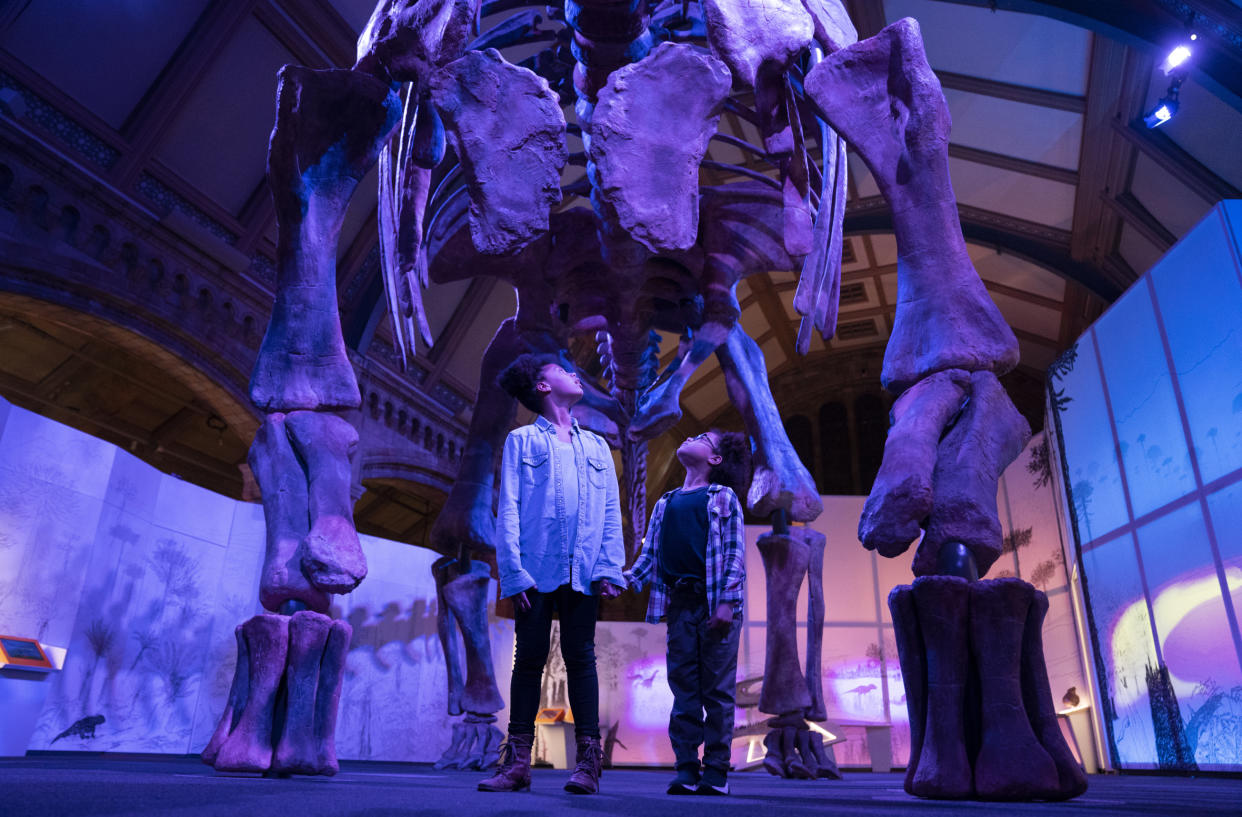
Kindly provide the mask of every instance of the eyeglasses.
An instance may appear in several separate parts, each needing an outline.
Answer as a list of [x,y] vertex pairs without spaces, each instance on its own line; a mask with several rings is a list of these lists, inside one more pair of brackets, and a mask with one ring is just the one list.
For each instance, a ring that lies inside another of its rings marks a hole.
[[704,432],[690,437],[686,439],[689,441],[703,440],[708,444],[714,454],[719,455],[719,450],[715,443],[713,442],[709,432]]

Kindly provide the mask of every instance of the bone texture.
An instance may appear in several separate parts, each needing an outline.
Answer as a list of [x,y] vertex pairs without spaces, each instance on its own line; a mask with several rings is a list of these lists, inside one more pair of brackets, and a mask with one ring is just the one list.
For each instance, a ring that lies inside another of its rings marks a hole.
[[1047,606],[1046,597],[1027,582],[1014,578],[972,581],[950,576],[926,576],[894,589],[889,598],[911,725],[911,754],[904,787],[912,795],[932,799],[1061,800],[1081,795],[1087,788],[1086,776],[1065,743],[1052,702],[1040,633]]
[[460,57],[472,39],[480,4],[479,0],[381,0],[358,38],[356,70],[369,73],[391,81],[413,83],[421,90],[426,88],[430,75],[436,68]]
[[943,432],[961,407],[969,391],[969,374],[959,370],[949,370],[932,375],[911,387],[896,401],[891,412],[893,420],[886,439],[882,464],[859,521],[859,538],[864,546],[890,558],[904,553],[922,533],[921,526],[933,508],[933,474],[937,463],[938,443]]
[[939,443],[933,481],[934,496],[925,535],[916,552],[913,568],[916,577],[935,573],[940,548],[947,543],[958,542],[966,545],[974,556],[981,577],[1001,554],[1002,536],[996,501],[998,480],[1003,471],[1021,452],[1031,437],[1029,424],[1013,405],[998,380],[991,372],[982,371],[972,374],[970,397],[959,419]]
[[560,175],[568,156],[565,144],[565,121],[557,98],[544,79],[529,70],[507,63],[494,48],[483,52],[472,51],[437,72],[431,85],[431,98],[444,122],[450,142],[460,159],[470,197],[470,229],[474,245],[481,253],[498,255],[517,251],[548,230],[550,209],[561,201]]
[[236,628],[238,655],[228,704],[214,733],[202,755],[203,761],[220,771],[333,776],[339,769],[335,749],[335,725],[351,632],[349,625],[312,611],[302,611],[290,616],[267,614],[256,616]]
[[765,516],[777,510],[787,510],[795,521],[813,521],[823,510],[822,500],[809,473],[801,463],[783,431],[783,427],[768,385],[766,367],[761,350],[739,327],[735,327],[717,354],[724,372],[729,396],[745,420],[748,433],[756,445],[753,461],[754,469],[747,503],[756,514]]
[[1017,341],[975,272],[963,239],[948,170],[949,113],[938,80],[927,63],[917,23],[907,17],[887,27],[877,35],[829,55],[807,77],[805,87],[812,102],[866,163],[892,210],[898,253],[898,289],[895,320],[881,378],[886,388],[898,394],[930,373],[948,369],[989,370],[1001,375],[1014,367],[1018,359]]
[[266,550],[260,581],[260,602],[268,611],[277,612],[285,602],[295,601],[305,604],[312,610],[326,614],[330,602],[329,595],[308,580],[301,568],[302,544],[309,531],[309,502],[306,476],[289,440],[284,414],[268,414],[259,429],[248,454],[248,463],[261,491],[266,529]]
[[602,216],[609,221],[614,213],[617,224],[653,253],[692,247],[698,234],[699,165],[715,130],[731,83],[724,63],[689,46],[664,43],[642,60],[615,71],[600,93],[592,118],[588,153],[598,181],[594,193]]
[[504,707],[504,701],[497,687],[492,662],[487,613],[487,599],[490,577],[490,567],[484,562],[472,562],[469,570],[444,585],[444,597],[460,626],[463,638],[466,664],[466,679],[461,701],[464,710],[477,715],[494,713]]
[[294,412],[286,418],[294,449],[305,466],[307,474],[310,526],[301,551],[301,569],[314,586],[328,593],[346,593],[354,589],[366,576],[366,560],[353,523],[352,511],[353,503],[350,491],[352,476],[351,459],[355,456],[358,437],[353,426],[340,417],[314,412]]
[[753,88],[762,73],[781,75],[810,42],[815,32],[815,24],[801,0],[704,0],[703,7],[708,26],[708,40],[713,52],[725,62],[738,81]]
[[339,233],[353,189],[376,161],[384,140],[398,122],[401,103],[387,85],[365,75],[343,70],[316,71],[288,65],[279,74],[276,120],[268,150],[268,177],[276,207],[278,231],[276,301],[250,380],[250,398],[263,412],[355,408],[361,403],[357,383],[341,334],[336,287],[336,255]]
[[773,533],[762,535],[756,544],[763,561],[766,586],[768,627],[763,684],[758,709],[777,716],[793,712],[803,713],[810,707],[811,699],[805,675],[800,665],[797,647],[797,622],[796,601],[811,559],[811,546],[801,534],[804,529],[792,529],[788,535]]

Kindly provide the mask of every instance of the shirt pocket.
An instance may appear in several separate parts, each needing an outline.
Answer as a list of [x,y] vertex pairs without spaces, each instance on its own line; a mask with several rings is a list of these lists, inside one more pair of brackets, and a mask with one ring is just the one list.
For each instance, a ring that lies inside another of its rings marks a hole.
[[536,453],[522,456],[520,469],[522,483],[526,485],[537,486],[545,484],[548,480],[550,469],[548,461],[550,456],[546,453]]
[[603,489],[607,487],[609,476],[607,462],[601,458],[593,457],[588,457],[587,460],[588,465],[587,470],[590,482],[593,487]]

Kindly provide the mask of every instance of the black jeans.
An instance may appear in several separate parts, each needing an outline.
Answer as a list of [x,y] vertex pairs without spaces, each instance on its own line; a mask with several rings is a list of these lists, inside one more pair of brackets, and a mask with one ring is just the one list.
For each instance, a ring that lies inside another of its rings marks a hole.
[[599,698],[594,639],[599,597],[576,592],[567,584],[553,591],[544,594],[533,589],[525,591],[532,608],[527,612],[515,611],[515,656],[511,684],[509,734],[533,734],[540,696],[542,676],[549,653],[553,611],[559,612],[561,653],[566,667],[568,693],[577,738],[599,738]]
[[699,769],[699,745],[704,747],[703,766],[728,772],[735,713],[736,672],[741,624],[739,612],[728,629],[713,631],[708,628],[711,616],[705,593],[701,589],[689,591],[678,589],[671,593],[667,613],[667,674],[674,701],[670,715],[669,734],[678,769]]

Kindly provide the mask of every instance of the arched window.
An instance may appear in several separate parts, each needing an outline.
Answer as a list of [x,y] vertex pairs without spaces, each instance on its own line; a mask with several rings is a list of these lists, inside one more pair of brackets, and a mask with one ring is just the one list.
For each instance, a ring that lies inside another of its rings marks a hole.
[[845,495],[857,493],[852,470],[852,447],[846,406],[839,402],[831,402],[821,406],[819,413],[820,447],[820,470],[818,486],[822,495]]
[[805,467],[813,474],[815,470],[814,463],[813,431],[810,419],[801,415],[792,415],[784,420],[784,428],[799,458]]
[[883,398],[876,393],[860,395],[855,401],[854,408],[857,432],[860,487],[861,493],[869,493],[881,463],[889,422],[887,409]]

